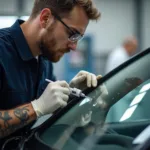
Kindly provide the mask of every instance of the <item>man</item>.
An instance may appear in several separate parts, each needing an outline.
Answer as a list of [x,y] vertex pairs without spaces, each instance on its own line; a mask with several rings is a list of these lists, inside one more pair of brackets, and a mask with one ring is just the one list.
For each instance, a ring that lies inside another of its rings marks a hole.
[[86,87],[97,86],[97,79],[101,77],[85,71],[80,72],[71,80],[70,84],[64,81],[58,81],[48,84],[45,81],[46,78],[55,81],[55,79],[51,62],[58,62],[63,55],[71,50],[76,50],[77,43],[83,36],[89,22],[89,20],[97,20],[100,16],[100,14],[96,8],[94,8],[92,0],[35,0],[34,6],[30,17],[28,21],[17,20],[15,24],[11,27],[0,30],[0,138],[6,137],[8,135],[29,124],[41,116],[52,113],[60,107],[66,106],[70,93],[70,87],[80,88],[82,90],[86,88]]
[[106,65],[106,73],[107,73],[112,70],[116,67],[118,66],[129,59],[132,55],[133,57],[133,54],[135,54],[137,47],[138,43],[137,45],[137,41],[135,37],[129,37],[125,39],[122,45],[122,46],[119,47],[112,51],[110,55],[109,54],[108,59]]

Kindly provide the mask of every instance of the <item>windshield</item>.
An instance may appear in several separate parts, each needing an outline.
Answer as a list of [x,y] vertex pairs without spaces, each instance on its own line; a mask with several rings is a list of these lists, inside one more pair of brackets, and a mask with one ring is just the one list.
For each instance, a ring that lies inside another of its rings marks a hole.
[[[45,129],[40,135],[40,139],[47,145],[56,149],[61,150],[80,149],[88,147],[88,148],[96,145],[97,141],[103,134],[107,132],[111,132],[110,130],[108,131],[109,122],[136,121],[143,119],[150,119],[150,113],[140,113],[140,110],[144,110],[143,106],[147,105],[150,95],[150,54],[148,54],[135,61],[108,79],[103,83],[98,86],[98,87],[87,94],[88,98],[84,98],[80,101],[66,113],[60,118],[50,127]],[[148,107],[146,107],[146,111],[148,111]],[[115,117],[114,112],[117,113]],[[123,108],[119,107],[123,105]]]

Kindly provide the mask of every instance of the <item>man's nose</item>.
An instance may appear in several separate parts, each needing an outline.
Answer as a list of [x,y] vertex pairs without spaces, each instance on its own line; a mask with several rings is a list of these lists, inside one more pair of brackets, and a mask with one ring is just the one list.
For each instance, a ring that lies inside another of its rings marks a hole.
[[77,42],[71,42],[68,44],[68,48],[74,51],[77,49]]

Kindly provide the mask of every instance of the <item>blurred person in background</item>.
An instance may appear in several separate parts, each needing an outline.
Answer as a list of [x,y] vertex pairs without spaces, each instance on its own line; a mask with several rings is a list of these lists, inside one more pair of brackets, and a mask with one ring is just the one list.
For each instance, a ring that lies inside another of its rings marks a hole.
[[109,55],[106,63],[106,71],[104,72],[108,73],[109,72],[121,64],[126,61],[132,56],[136,53],[137,48],[138,44],[137,39],[134,37],[128,37],[123,41],[122,45],[113,50]]

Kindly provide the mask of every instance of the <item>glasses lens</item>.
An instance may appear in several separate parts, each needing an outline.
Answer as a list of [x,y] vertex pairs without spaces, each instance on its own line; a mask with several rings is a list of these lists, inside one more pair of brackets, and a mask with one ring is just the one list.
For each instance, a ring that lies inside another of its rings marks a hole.
[[76,33],[77,34],[73,34],[73,35],[69,37],[69,40],[73,42],[77,42],[77,41],[81,40],[82,36],[81,35]]

